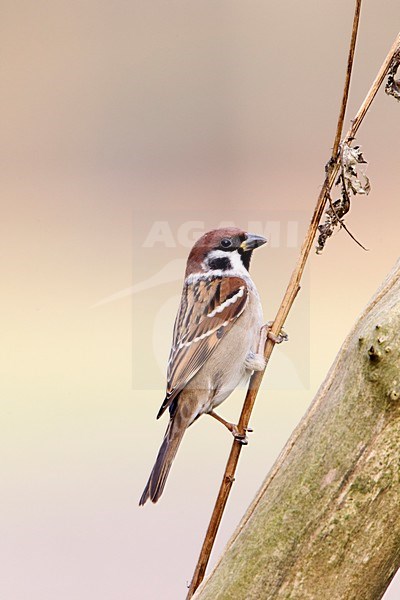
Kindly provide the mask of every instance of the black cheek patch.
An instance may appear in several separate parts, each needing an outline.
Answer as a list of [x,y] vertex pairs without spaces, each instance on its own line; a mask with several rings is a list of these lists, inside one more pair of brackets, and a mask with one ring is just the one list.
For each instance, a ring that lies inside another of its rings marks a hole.
[[242,262],[245,268],[249,271],[250,263],[252,255],[253,250],[248,251],[244,251],[241,249],[240,248],[239,252]]
[[220,258],[215,258],[208,261],[209,268],[213,270],[221,270],[223,271],[228,270],[232,268],[231,262],[229,257],[218,257]]

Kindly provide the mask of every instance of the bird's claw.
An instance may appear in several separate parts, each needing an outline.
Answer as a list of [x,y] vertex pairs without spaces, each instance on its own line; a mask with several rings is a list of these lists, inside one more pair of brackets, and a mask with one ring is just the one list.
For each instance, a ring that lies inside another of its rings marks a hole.
[[248,443],[248,439],[246,435],[246,431],[247,432],[253,431],[248,429],[248,428],[244,430],[244,433],[241,433],[236,425],[234,425],[232,429],[232,434],[235,440],[241,444],[243,445],[247,445]]
[[266,334],[267,338],[271,339],[274,343],[279,344],[283,342],[284,341],[288,341],[289,339],[288,335],[282,328],[278,335],[275,334],[271,331],[273,323],[272,321],[268,321],[264,327],[266,330]]
[[271,332],[269,332],[268,337],[277,344],[279,344],[285,341],[288,341],[289,339],[288,335],[282,328],[280,332],[278,335],[276,335]]
[[248,445],[248,439],[246,435],[245,434],[241,434],[237,433],[239,434],[232,434],[234,435],[234,439],[242,445]]

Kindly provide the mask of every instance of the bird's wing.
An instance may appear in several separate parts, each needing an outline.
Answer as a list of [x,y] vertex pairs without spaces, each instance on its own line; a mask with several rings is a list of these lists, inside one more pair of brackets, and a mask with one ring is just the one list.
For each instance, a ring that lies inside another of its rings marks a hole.
[[211,278],[201,278],[186,282],[182,294],[181,303],[175,322],[172,346],[168,364],[166,397],[157,416],[158,419],[174,399],[205,363],[213,351],[230,328],[243,312],[248,300],[248,290],[245,280],[239,277],[218,276]]

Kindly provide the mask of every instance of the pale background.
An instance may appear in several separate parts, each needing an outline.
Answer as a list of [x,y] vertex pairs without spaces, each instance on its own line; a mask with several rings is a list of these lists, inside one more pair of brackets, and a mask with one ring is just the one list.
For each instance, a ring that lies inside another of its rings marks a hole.
[[[185,584],[190,579],[232,440],[219,424],[204,416],[186,435],[160,504],[139,509],[137,505],[167,423],[154,421],[164,393],[163,365],[167,357],[182,268],[193,229],[181,230],[190,221],[196,230],[233,219],[238,225],[278,223],[285,230],[288,221],[298,223],[298,242],[311,215],[332,143],[344,72],[354,2],[346,1],[140,1],[2,0],[0,22],[1,68],[1,256],[2,306],[0,526],[1,577],[0,596],[11,600],[127,600],[132,598],[173,600],[185,597]],[[368,198],[357,198],[346,223],[371,251],[364,252],[342,232],[330,240],[323,256],[312,255],[305,284],[287,324],[292,342],[276,351],[251,421],[255,430],[244,452],[213,556],[215,560],[291,432],[307,408],[354,320],[398,257],[400,105],[381,91],[357,138],[368,160],[372,191]],[[399,0],[364,1],[347,124],[356,111],[400,27]],[[252,270],[263,300],[267,320],[274,316],[296,255],[283,233],[276,244],[257,251]],[[168,224],[172,238],[143,246],[152,222]],[[227,418],[236,418],[243,395],[239,392],[219,410]],[[386,600],[400,597],[400,576],[387,593]],[[172,268],[165,278],[152,280],[164,265]]]

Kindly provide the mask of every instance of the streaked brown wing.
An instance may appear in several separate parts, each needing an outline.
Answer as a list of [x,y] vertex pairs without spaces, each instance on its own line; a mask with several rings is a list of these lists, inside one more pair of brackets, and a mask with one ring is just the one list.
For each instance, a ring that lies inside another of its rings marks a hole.
[[157,416],[158,419],[164,411],[204,364],[223,337],[243,311],[248,300],[248,289],[245,281],[238,277],[228,277],[216,276],[212,279],[201,279],[185,284],[182,294],[180,308],[175,322],[173,342],[169,359],[167,375],[167,388],[166,397]]

